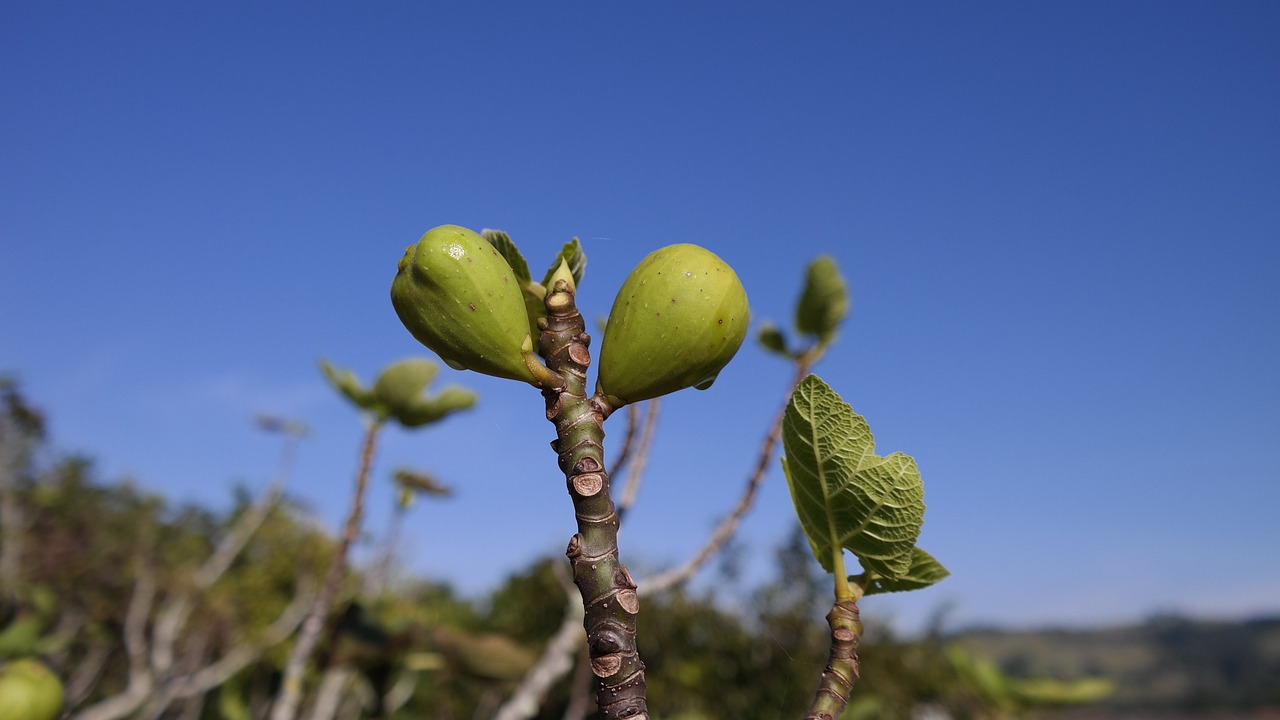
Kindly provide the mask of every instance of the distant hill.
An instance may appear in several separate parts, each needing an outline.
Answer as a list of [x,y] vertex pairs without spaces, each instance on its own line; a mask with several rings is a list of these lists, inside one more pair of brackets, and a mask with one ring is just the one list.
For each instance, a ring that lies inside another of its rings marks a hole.
[[1073,712],[1071,717],[1219,717],[1280,718],[1280,616],[1233,622],[1202,621],[1178,617],[1157,617],[1139,625],[1090,630],[1009,631],[979,628],[958,633],[953,639],[994,659],[1005,672],[1016,677],[1049,676],[1065,680],[1101,676],[1114,680],[1117,689],[1114,695],[1088,712]]

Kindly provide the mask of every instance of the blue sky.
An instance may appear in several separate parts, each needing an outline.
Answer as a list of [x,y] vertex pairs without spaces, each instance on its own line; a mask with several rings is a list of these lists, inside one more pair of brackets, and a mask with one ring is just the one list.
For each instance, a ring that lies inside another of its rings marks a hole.
[[[368,378],[390,361],[425,352],[398,323],[386,294],[402,249],[439,223],[507,229],[539,270],[566,239],[581,237],[590,259],[579,302],[589,317],[604,317],[626,272],[650,250],[674,242],[702,243],[738,269],[757,320],[786,321],[807,262],[832,254],[850,282],[855,308],[840,342],[818,371],[871,423],[881,452],[905,451],[920,462],[929,509],[921,542],[955,573],[936,589],[864,602],[865,610],[909,625],[947,603],[956,622],[1077,625],[1126,621],[1169,610],[1224,617],[1280,610],[1280,379],[1280,45],[1280,7],[1271,2],[812,3],[287,4],[7,4],[0,8],[0,370],[13,373],[50,416],[56,450],[93,456],[104,478],[130,477],[177,500],[226,506],[235,482],[262,487],[277,446],[248,422],[257,411],[289,415],[312,425],[291,489],[330,528],[342,517],[355,466],[360,420],[323,382],[315,362],[323,356]],[[422,433],[388,433],[378,459],[371,529],[384,528],[394,467],[429,468],[459,489],[456,500],[414,508],[404,556],[413,570],[480,593],[540,553],[560,553],[572,530],[572,510],[546,443],[554,436],[536,392],[510,382],[446,370],[442,377],[481,394],[477,410]],[[679,561],[732,505],[787,382],[788,368],[748,345],[708,393],[684,392],[667,401],[643,496],[621,538],[635,575]],[[741,536],[750,579],[763,577],[792,520],[786,485],[776,468]],[[502,517],[501,537],[477,529]]]

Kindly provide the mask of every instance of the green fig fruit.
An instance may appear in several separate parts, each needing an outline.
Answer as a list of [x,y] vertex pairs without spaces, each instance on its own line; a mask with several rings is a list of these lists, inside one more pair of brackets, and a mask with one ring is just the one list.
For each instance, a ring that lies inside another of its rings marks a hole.
[[630,274],[619,291],[609,316],[601,349],[597,390],[614,408],[674,392],[687,387],[707,389],[738,350],[745,337],[750,317],[746,293],[735,272],[716,255],[694,244],[677,244],[652,252]]
[[416,244],[406,249],[391,288],[391,299],[401,321],[417,340],[438,354],[450,366],[539,385],[536,365],[543,369],[535,354],[520,284],[504,257],[478,233],[455,225],[444,225],[428,231]]
[[57,676],[44,663],[32,658],[24,658],[9,663],[0,668],[0,720],[55,720],[61,713],[64,700],[64,688]]

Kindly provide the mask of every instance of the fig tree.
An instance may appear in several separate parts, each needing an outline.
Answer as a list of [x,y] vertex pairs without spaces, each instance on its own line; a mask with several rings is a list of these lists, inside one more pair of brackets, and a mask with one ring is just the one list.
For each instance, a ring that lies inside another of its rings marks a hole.
[[739,349],[749,326],[749,309],[745,291],[733,269],[708,250],[692,244],[678,244],[662,248],[648,255],[630,274],[619,291],[609,316],[600,353],[597,390],[613,407],[661,396],[690,386],[706,390]]
[[547,372],[533,352],[533,342],[521,287],[508,263],[497,250],[479,234],[457,225],[444,225],[428,231],[416,244],[408,247],[398,265],[398,271],[391,288],[391,300],[400,319],[413,336],[455,369],[468,369],[485,374],[539,384],[539,378]]

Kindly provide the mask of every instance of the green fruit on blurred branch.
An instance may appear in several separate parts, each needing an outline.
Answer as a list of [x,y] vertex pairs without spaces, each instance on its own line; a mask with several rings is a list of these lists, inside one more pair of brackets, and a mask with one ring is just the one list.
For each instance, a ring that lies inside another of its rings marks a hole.
[[54,720],[60,715],[64,697],[63,685],[55,674],[40,661],[30,658],[12,661],[0,668],[0,720]]
[[696,245],[681,244],[664,247],[650,254],[631,272],[618,293],[608,319],[601,350],[597,390],[614,407],[665,395],[690,386],[706,390],[739,349],[749,325],[749,311],[746,293],[734,271],[716,255]]
[[478,233],[455,225],[444,225],[428,231],[416,244],[406,249],[391,288],[391,299],[401,321],[416,339],[439,355],[450,367],[539,384],[533,365],[540,364],[535,355],[520,284],[504,257]]

